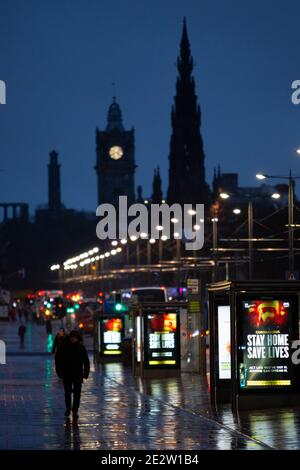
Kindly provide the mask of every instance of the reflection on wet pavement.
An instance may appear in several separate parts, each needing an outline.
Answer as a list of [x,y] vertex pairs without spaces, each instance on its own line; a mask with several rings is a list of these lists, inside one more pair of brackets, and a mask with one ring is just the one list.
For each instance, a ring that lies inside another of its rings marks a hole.
[[230,404],[219,405],[217,409],[212,408],[209,401],[209,393],[206,379],[196,374],[184,373],[178,378],[172,378],[144,380],[133,378],[131,374],[122,374],[122,364],[109,364],[103,367],[106,374],[119,383],[134,387],[142,393],[147,394],[173,407],[178,407],[195,415],[214,420],[229,429],[250,437],[255,442],[261,444],[264,448],[287,449],[300,449],[300,408],[291,408],[243,411],[237,416],[233,415]]
[[[118,364],[117,371],[112,368],[92,372],[91,378],[85,383],[78,424],[64,419],[63,387],[55,375],[53,358],[36,357],[9,357],[7,366],[0,369],[0,383],[1,387],[0,404],[0,448],[5,449],[204,449],[261,448],[257,444],[245,437],[228,430],[216,423],[195,415],[180,408],[175,408],[155,398],[140,392],[130,383],[131,371]],[[116,380],[116,374],[120,380],[120,384]]]

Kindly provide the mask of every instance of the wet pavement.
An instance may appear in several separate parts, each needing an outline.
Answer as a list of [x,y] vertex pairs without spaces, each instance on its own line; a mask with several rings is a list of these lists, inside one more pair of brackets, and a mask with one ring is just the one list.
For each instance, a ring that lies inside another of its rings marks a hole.
[[[210,408],[207,383],[196,374],[184,374],[179,378],[154,379],[143,381],[132,376],[131,369],[119,363],[107,364],[96,369],[92,366],[90,378],[84,385],[78,424],[65,419],[63,386],[56,376],[52,356],[48,353],[51,349],[52,338],[46,335],[44,326],[28,325],[24,349],[20,349],[17,334],[17,324],[12,325],[0,324],[0,338],[7,342],[7,365],[0,365],[0,449],[121,449],[171,449],[199,450],[204,449],[300,449],[300,409],[267,410],[241,414],[238,419],[234,419],[229,406],[225,406],[217,411]],[[86,339],[87,348],[91,348],[91,339]]]
[[[18,335],[18,329],[20,324],[17,320],[15,323],[0,322],[0,339],[4,340],[6,344],[6,350],[9,355],[25,356],[34,355],[47,355],[51,353],[54,339],[57,332],[61,325],[61,323],[59,320],[53,321],[52,326],[53,332],[50,336],[46,332],[45,325],[41,325],[29,322],[25,323],[26,331],[23,347],[20,343]],[[86,339],[86,345],[89,350],[92,350],[92,339],[88,336]]]

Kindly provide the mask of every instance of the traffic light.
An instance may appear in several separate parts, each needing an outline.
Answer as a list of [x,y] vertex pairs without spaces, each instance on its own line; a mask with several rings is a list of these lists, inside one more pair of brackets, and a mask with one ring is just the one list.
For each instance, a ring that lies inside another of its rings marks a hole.
[[97,301],[101,306],[104,302],[104,294],[101,290],[100,292],[98,292],[97,297]]
[[123,309],[121,293],[115,293],[115,301],[114,310],[118,312],[121,312]]
[[27,299],[25,299],[25,303],[31,305],[33,305],[35,300],[35,294],[30,293],[30,294],[27,295]]

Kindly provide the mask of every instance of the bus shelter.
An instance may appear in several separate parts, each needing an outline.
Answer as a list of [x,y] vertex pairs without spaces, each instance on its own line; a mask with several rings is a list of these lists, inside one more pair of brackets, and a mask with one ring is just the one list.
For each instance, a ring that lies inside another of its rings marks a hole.
[[125,323],[124,315],[120,314],[105,314],[102,309],[95,315],[94,322],[94,354],[97,362],[118,361],[123,359],[123,347],[122,347],[124,339]]
[[181,362],[180,359],[180,308],[181,304],[173,303],[144,303],[133,306],[131,310],[133,331],[132,342],[132,360],[133,374],[138,376],[147,377],[167,377],[180,375]]
[[294,281],[224,281],[208,285],[209,297],[210,362],[210,397],[212,403],[231,402],[233,410],[277,407],[296,405],[300,404],[300,389],[299,364],[300,360],[299,333],[299,304],[300,282]]

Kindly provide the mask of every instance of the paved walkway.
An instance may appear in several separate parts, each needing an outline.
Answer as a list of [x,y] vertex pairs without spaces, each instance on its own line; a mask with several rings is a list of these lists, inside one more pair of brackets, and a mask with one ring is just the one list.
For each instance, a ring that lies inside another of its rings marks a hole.
[[[4,322],[0,322],[0,339],[4,340],[6,344],[7,353],[11,355],[33,355],[38,354],[38,355],[50,353],[52,349],[54,337],[62,323],[58,320],[52,322],[53,334],[49,336],[46,332],[46,329],[44,325],[31,324],[30,322],[24,323],[26,327],[26,332],[24,342],[24,346],[20,345],[20,341],[18,335],[18,330],[20,323],[17,321],[13,323]],[[92,349],[92,342],[90,337],[87,337],[86,340],[88,349]]]
[[114,379],[116,371],[113,365],[107,368],[105,373],[92,371],[91,378],[85,383],[79,422],[75,426],[64,418],[63,387],[56,377],[53,366],[53,359],[37,356],[33,357],[8,357],[8,364],[0,368],[0,449],[202,449],[261,448],[249,439],[226,429],[214,422],[172,406],[138,391],[126,382],[127,371],[122,370],[122,383]]
[[257,449],[276,448],[291,449],[300,448],[300,410],[296,409],[273,410],[266,412],[261,411],[241,414],[239,422],[234,420],[229,407],[224,407],[217,412],[210,407],[208,398],[207,385],[198,375],[184,374],[178,379],[171,378],[160,380],[141,381],[132,377],[131,370],[118,363],[108,364],[96,370],[92,367],[91,376],[84,386],[79,422],[75,424],[64,418],[63,386],[56,376],[52,357],[46,354],[51,341],[41,326],[29,326],[24,348],[20,351],[16,335],[17,325],[0,325],[0,338],[8,342],[7,366],[0,366],[0,449],[185,449],[189,450],[208,449]]

